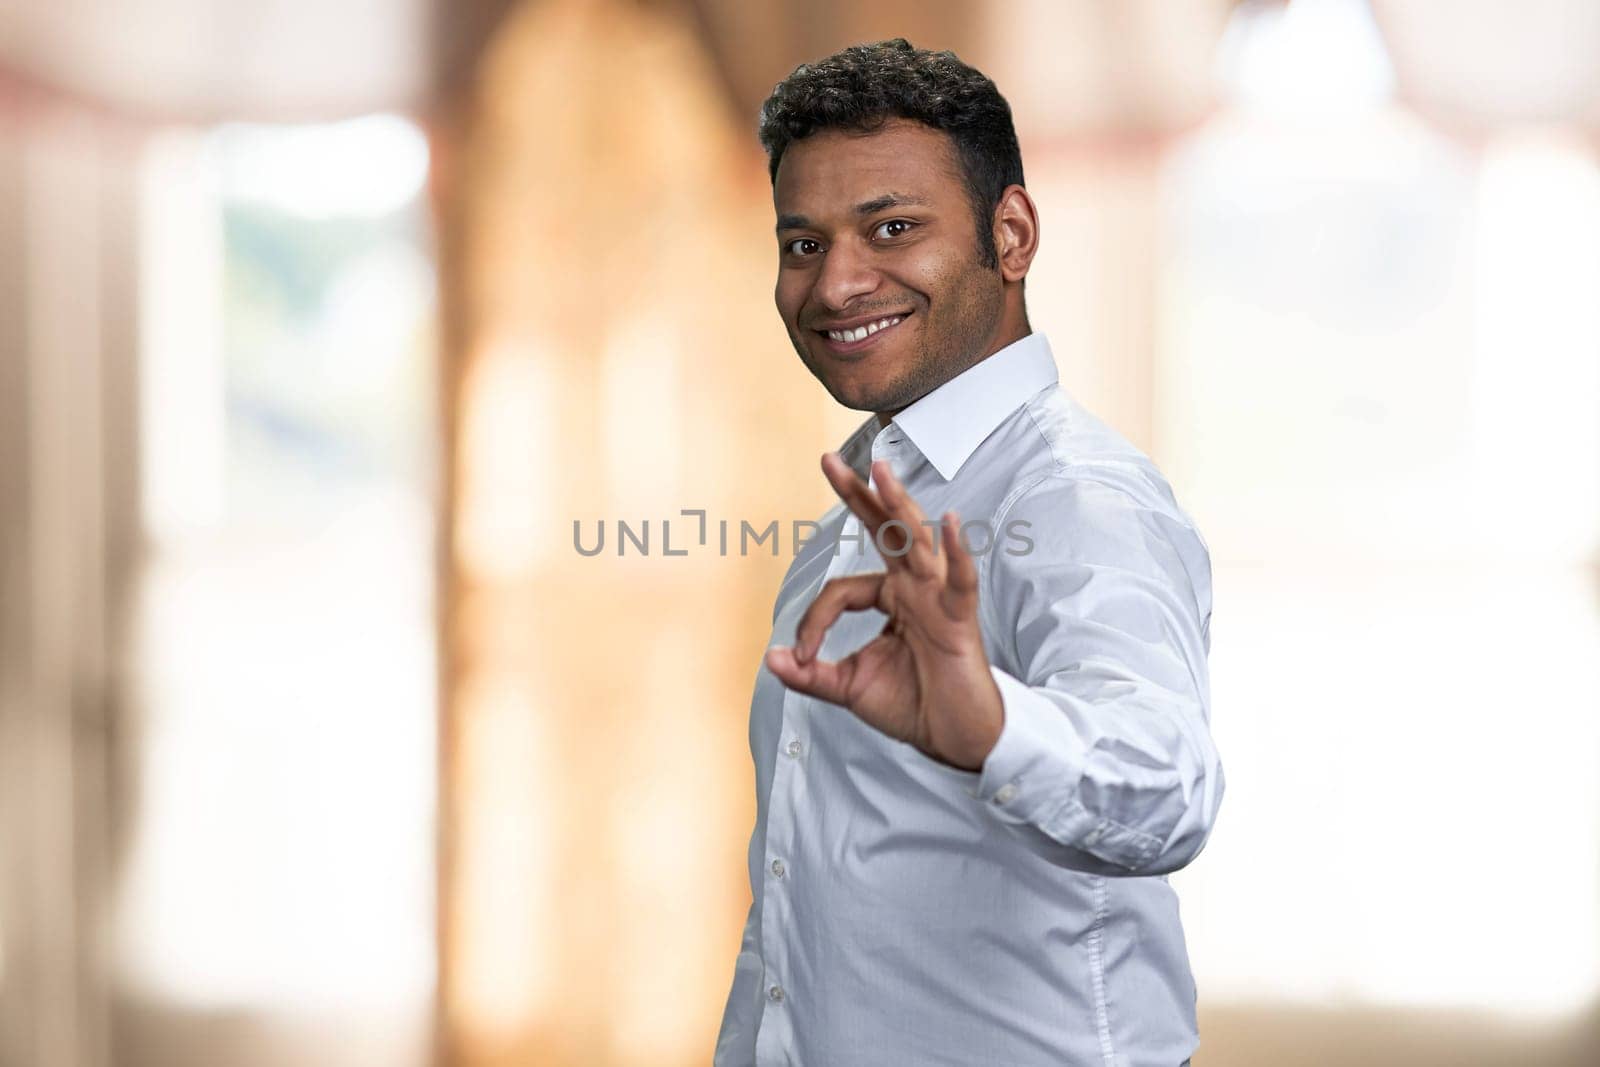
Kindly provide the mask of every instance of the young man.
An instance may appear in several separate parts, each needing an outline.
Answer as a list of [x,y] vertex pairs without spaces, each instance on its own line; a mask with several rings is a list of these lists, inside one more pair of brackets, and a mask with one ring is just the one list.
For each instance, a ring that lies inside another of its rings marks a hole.
[[1208,731],[1209,561],[1204,543],[1150,460],[1062,391],[1050,347],[1027,323],[1023,283],[1040,238],[1008,106],[991,81],[947,52],[927,53],[899,40],[853,47],[793,72],[764,104],[760,134],[770,158],[780,258],[774,299],[799,358],[839,403],[874,414],[821,467],[841,499],[797,556],[778,592],[771,643],[755,687],[750,728],[758,811],[748,859],[753,897],[714,1058],[719,1066],[1077,1065],[1179,1067],[1197,1046],[1196,995],[1169,873],[1192,861],[1206,842],[1223,794],[1223,773]]

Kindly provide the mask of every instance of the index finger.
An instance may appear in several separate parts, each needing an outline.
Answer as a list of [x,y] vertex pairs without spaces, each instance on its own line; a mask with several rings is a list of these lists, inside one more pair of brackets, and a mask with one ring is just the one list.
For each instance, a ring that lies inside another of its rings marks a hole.
[[873,464],[880,498],[892,518],[897,519],[906,527],[908,542],[902,554],[913,573],[922,578],[935,577],[943,579],[944,573],[938,559],[937,543],[932,540],[920,506],[906,489],[887,461],[879,460]]
[[822,468],[831,485],[851,512],[857,516],[876,542],[880,526],[891,516],[881,499],[835,452],[827,452],[822,456]]

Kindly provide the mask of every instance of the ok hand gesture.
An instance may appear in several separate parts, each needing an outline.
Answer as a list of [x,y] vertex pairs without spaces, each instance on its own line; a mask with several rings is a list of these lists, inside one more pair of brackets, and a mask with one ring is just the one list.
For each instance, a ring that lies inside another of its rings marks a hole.
[[[999,736],[1004,714],[1001,696],[988,665],[978,620],[978,583],[975,563],[960,541],[957,513],[945,512],[935,541],[920,509],[883,460],[873,465],[877,491],[861,480],[836,453],[821,458],[824,475],[881,550],[887,570],[829,580],[799,621],[794,647],[775,646],[767,651],[766,667],[788,687],[849,709],[866,723],[948,765],[971,771],[979,770]],[[816,658],[824,636],[843,611],[876,608],[889,617],[883,631],[867,645],[835,663]]]

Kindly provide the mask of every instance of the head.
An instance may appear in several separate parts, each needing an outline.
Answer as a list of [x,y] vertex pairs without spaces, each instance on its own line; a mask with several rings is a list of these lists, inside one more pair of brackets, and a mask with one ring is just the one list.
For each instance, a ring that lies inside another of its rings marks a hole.
[[[774,300],[800,359],[842,405],[887,417],[1029,331],[1022,287],[1038,241],[1038,215],[1023,185],[1022,164],[1009,106],[990,79],[949,53],[915,49],[903,39],[850,47],[819,62],[800,66],[777,87],[762,107],[760,136],[768,154],[776,215],[779,264]],[[841,342],[829,329],[892,322],[862,340]]]

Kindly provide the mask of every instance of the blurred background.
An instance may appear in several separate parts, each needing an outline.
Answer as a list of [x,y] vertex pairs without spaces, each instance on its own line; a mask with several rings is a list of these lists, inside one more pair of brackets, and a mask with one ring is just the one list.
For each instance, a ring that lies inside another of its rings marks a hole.
[[[661,522],[691,508],[726,521],[811,518],[831,502],[814,460],[856,424],[799,366],[774,309],[770,187],[754,130],[759,101],[798,63],[885,36],[953,50],[994,77],[1012,104],[1044,239],[1029,284],[1031,322],[1050,337],[1067,388],[1156,457],[1209,540],[1215,571],[1213,726],[1229,777],[1221,821],[1199,862],[1175,876],[1200,993],[1202,1064],[1596,1064],[1600,1045],[1600,5],[1590,0],[882,0],[273,0],[0,0],[0,1062],[7,1067],[667,1067],[708,1063],[749,899],[744,854],[754,815],[747,703],[787,554],[661,556]],[[656,526],[655,552],[580,556],[568,531],[604,520]]]

